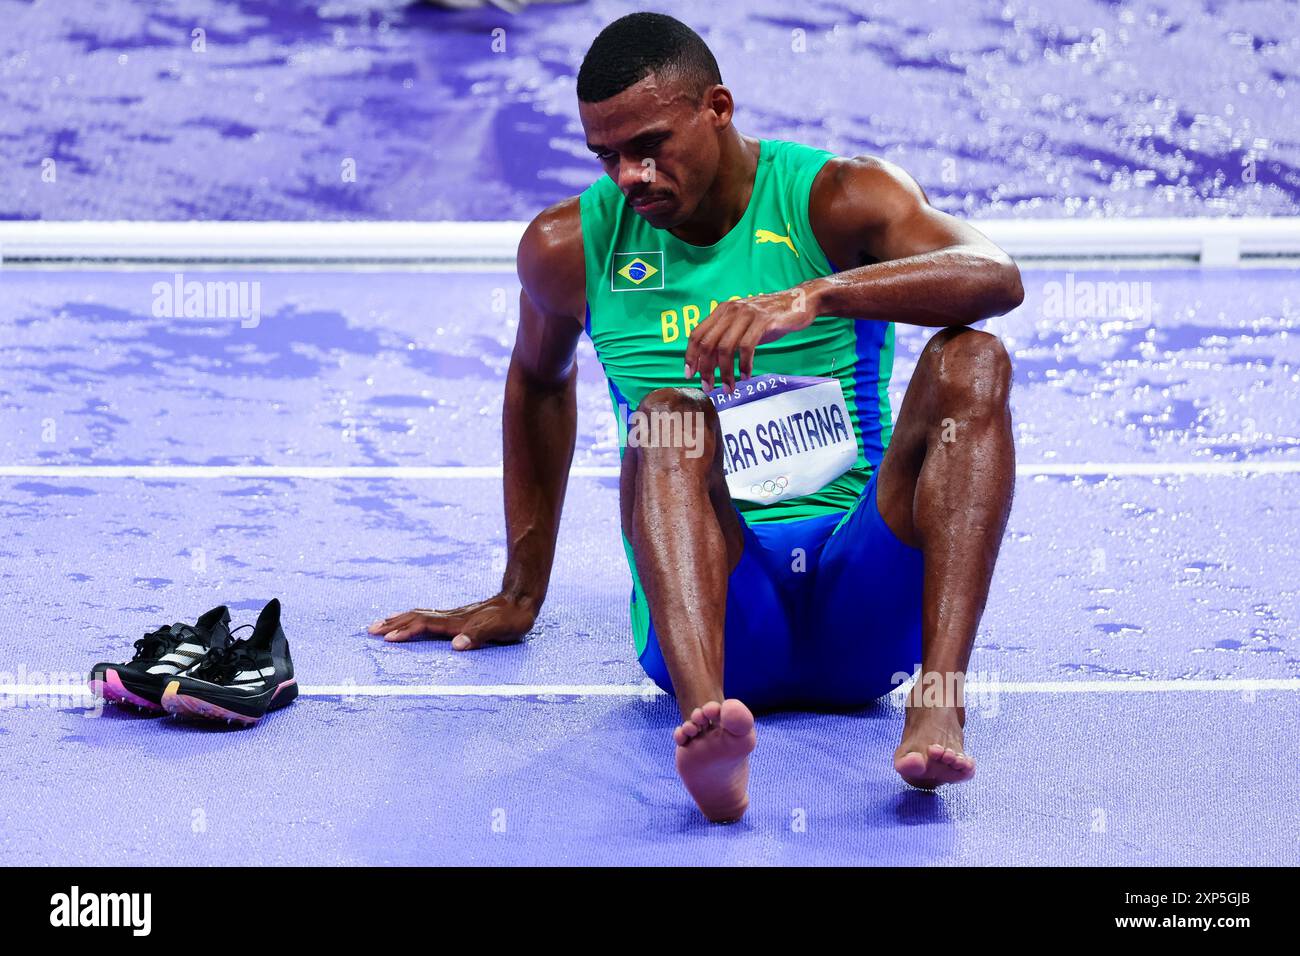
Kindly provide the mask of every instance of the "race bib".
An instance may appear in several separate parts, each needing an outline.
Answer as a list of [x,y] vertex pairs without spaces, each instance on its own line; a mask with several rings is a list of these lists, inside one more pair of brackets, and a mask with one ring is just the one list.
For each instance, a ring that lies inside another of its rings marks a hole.
[[832,378],[768,375],[738,382],[732,391],[721,388],[708,393],[719,414],[724,444],[724,467],[729,490],[733,499],[767,504],[816,492],[854,466],[858,456],[858,444],[840,382]]

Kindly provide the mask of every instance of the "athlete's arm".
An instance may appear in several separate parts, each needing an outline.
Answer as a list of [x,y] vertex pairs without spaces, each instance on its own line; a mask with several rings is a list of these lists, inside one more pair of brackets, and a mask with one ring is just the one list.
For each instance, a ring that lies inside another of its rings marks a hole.
[[534,623],[548,588],[562,507],[576,436],[576,349],[585,310],[585,272],[578,201],[573,198],[540,213],[527,229],[518,250],[518,269],[521,282],[520,320],[506,382],[503,417],[505,515],[508,547],[506,568],[500,592],[490,599],[447,611],[417,609],[374,623],[369,630],[395,642],[423,636],[451,638],[453,649],[465,650],[521,640]]
[[815,177],[810,197],[809,214],[813,232],[830,262],[842,271],[803,283],[787,291],[723,303],[693,331],[686,355],[687,378],[698,369],[706,388],[712,387],[715,367],[731,388],[737,357],[742,377],[751,374],[755,346],[808,326],[820,314],[937,327],[964,325],[1010,311],[1024,300],[1019,270],[1009,256],[971,225],[933,208],[916,182],[895,165],[867,157],[830,160]]
[[806,284],[817,315],[833,315],[935,327],[964,325],[1011,311],[1024,300],[1019,270],[1010,257],[973,226],[932,207],[920,186],[899,167],[874,158],[829,161],[814,180],[809,213],[814,233],[831,262],[842,271]]
[[529,226],[518,251],[518,266],[521,282],[520,321],[507,379],[503,427],[505,495],[508,553],[502,593],[536,612],[545,597],[553,562],[557,533],[576,436],[576,347],[582,332],[585,307],[585,271],[578,200],[573,198],[542,214]]

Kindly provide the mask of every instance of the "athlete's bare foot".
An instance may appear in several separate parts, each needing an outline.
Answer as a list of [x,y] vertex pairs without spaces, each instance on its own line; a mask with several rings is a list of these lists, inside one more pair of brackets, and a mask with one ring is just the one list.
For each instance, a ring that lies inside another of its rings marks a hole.
[[901,743],[895,752],[894,765],[900,776],[911,785],[923,789],[934,789],[942,784],[963,782],[973,777],[975,772],[975,760],[964,753],[964,711],[960,707],[909,706]]
[[726,699],[721,704],[711,700],[693,711],[690,718],[675,729],[676,765],[680,777],[706,818],[715,823],[734,822],[742,817],[748,806],[749,755],[756,746],[755,720],[749,709],[738,699]]

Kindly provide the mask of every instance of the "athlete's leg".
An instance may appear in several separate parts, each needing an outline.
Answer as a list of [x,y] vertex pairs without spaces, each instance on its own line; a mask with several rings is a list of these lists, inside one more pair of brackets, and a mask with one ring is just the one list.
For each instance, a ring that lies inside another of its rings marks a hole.
[[910,694],[903,736],[894,758],[897,770],[908,782],[925,787],[968,779],[974,772],[974,761],[964,754],[963,733],[965,714],[962,685],[1011,505],[1015,468],[1009,397],[1012,369],[1006,350],[995,336],[967,328],[950,328],[937,333],[926,345],[905,396],[896,430],[878,472],[877,500],[881,516],[902,542],[921,549],[924,561],[921,677]]
[[815,707],[860,708],[891,691],[912,672],[922,655],[923,552],[901,541],[880,516],[877,494],[880,473],[876,472],[852,510],[842,518],[820,552],[809,611],[800,630],[796,652],[798,685],[804,699]]
[[[659,389],[648,394],[637,409],[647,416],[677,416],[676,434],[703,438],[693,445],[628,447],[624,454],[620,487],[623,531],[631,545],[657,638],[684,721],[674,732],[678,773],[705,815],[716,821],[739,819],[747,807],[748,757],[756,742],[753,715],[743,703],[723,695],[724,630],[728,576],[742,556],[742,530],[724,481],[720,427],[711,401],[696,389]],[[675,429],[655,429],[660,436]]]
[[728,576],[739,560],[744,542],[740,522],[730,500],[722,470],[721,443],[713,404],[698,390],[662,389],[649,393],[637,409],[648,416],[672,415],[704,424],[704,436],[694,447],[627,447],[623,457],[620,491],[623,532],[631,544],[659,643],[683,717],[706,702],[720,700],[723,689],[724,624]]
[[[728,578],[724,630],[723,694],[742,700],[755,713],[786,708],[792,703],[791,693],[794,647],[787,610],[789,590],[783,577],[793,547],[801,547],[809,553],[822,542],[809,542],[800,522],[749,525],[741,517],[742,555]],[[675,689],[662,652],[655,622],[647,613],[648,624],[638,663],[658,686],[676,697]],[[643,590],[634,596],[634,601],[646,602]]]

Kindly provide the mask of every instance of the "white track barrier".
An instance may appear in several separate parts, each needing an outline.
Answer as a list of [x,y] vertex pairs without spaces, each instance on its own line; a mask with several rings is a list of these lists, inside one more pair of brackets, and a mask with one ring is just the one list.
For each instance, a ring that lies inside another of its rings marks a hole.
[[[12,264],[91,261],[139,263],[202,262],[261,264],[311,263],[512,264],[525,222],[96,222],[0,221],[0,259]],[[1176,259],[1197,262],[1208,267],[1235,267],[1244,263],[1300,256],[1300,217],[971,220],[974,225],[1019,260]]]

